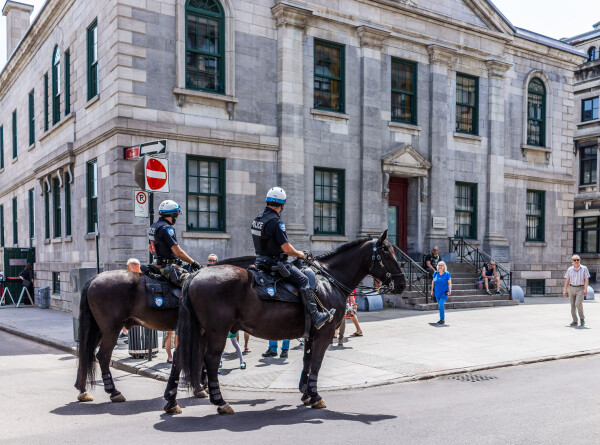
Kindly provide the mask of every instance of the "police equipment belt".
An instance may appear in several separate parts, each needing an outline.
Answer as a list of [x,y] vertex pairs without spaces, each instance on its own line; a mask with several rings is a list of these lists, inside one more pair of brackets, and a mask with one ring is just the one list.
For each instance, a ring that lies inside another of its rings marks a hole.
[[165,266],[171,264],[182,265],[182,261],[179,259],[158,259],[157,262],[159,265],[163,265]]

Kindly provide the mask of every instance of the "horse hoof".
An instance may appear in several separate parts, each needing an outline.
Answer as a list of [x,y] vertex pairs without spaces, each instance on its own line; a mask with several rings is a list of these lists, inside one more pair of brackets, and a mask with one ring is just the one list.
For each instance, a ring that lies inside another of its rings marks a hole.
[[301,399],[304,405],[308,406],[310,403],[310,396],[306,395],[303,395]]
[[232,407],[228,404],[223,405],[225,406],[219,407],[217,408],[217,412],[222,415],[225,414],[234,414],[235,412]]
[[321,409],[326,408],[326,404],[325,403],[322,399],[312,404],[311,407],[315,409]]
[[167,414],[175,415],[180,414],[182,413],[182,409],[180,408],[176,402],[175,402],[174,406],[169,407],[170,403],[170,402],[165,405],[164,409]]
[[86,392],[85,392],[78,394],[77,400],[80,402],[90,402],[94,400],[94,398]]
[[208,396],[208,392],[207,394],[206,390],[202,389],[203,390],[195,391],[194,393],[194,397],[197,398],[207,398]]
[[120,393],[118,395],[112,396],[111,395],[110,400],[114,403],[121,403],[126,401],[125,397]]

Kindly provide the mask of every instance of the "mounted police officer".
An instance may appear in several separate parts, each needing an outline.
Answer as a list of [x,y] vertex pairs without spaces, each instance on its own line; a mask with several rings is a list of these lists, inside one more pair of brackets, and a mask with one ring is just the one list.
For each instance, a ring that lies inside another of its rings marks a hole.
[[158,212],[160,218],[150,228],[148,232],[150,249],[155,257],[161,273],[175,284],[182,286],[184,282],[188,277],[189,273],[185,271],[181,265],[183,260],[190,264],[192,271],[200,269],[201,266],[188,255],[178,244],[175,230],[173,226],[176,222],[177,218],[181,213],[179,205],[175,201],[169,200],[165,200],[160,204]]
[[288,240],[285,224],[279,217],[286,202],[286,193],[281,187],[272,187],[266,195],[266,208],[252,221],[251,232],[257,257],[256,262],[258,267],[265,266],[269,271],[273,265],[283,264],[290,274],[286,279],[298,287],[302,300],[310,315],[314,326],[319,329],[333,316],[335,308],[323,313],[318,311],[314,296],[309,286],[309,280],[293,263],[283,263],[290,256],[305,259],[305,254],[295,249]]

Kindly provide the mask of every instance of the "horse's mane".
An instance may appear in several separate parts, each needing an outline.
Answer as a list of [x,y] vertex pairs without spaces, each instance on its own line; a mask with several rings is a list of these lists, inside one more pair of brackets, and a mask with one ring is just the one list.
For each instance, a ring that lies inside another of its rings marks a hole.
[[210,267],[220,265],[232,265],[237,266],[243,268],[247,268],[256,261],[256,256],[244,256],[242,257],[236,257],[222,260],[208,266]]
[[329,259],[334,256],[345,251],[350,249],[358,245],[370,240],[370,238],[361,238],[342,245],[333,250],[318,256],[315,258],[319,261],[323,261]]

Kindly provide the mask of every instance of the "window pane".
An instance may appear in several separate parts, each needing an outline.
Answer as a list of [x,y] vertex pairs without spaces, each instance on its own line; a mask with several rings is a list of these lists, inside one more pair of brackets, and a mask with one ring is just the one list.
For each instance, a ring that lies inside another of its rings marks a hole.
[[223,211],[223,196],[224,192],[221,181],[222,161],[215,160],[193,159],[188,159],[188,205],[187,209],[188,221],[188,228],[198,230],[224,230]]
[[343,52],[341,47],[334,47],[319,43],[315,43],[314,56],[315,54],[314,71],[314,107],[333,109],[337,111],[342,111],[342,105],[341,101],[342,93],[342,58]]
[[343,173],[339,171],[322,170],[316,169],[314,179],[314,229],[315,233],[343,233],[343,203],[342,199],[343,193]]

